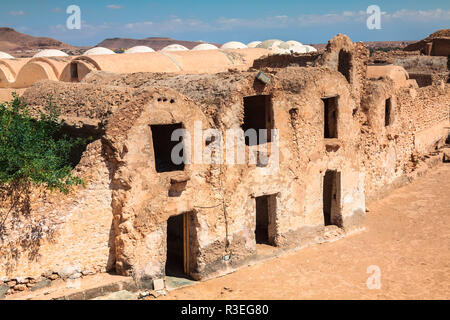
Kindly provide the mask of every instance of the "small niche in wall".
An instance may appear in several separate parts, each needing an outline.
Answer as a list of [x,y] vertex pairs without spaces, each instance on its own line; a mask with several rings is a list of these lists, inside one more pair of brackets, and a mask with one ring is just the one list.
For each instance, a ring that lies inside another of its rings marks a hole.
[[384,122],[386,127],[392,124],[392,103],[391,98],[389,98],[385,100],[385,113]]

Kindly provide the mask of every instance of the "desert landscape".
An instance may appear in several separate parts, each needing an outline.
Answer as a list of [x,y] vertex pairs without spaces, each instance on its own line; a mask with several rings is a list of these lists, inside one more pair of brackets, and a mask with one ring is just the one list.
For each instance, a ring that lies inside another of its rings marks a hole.
[[182,41],[163,36],[140,38],[110,37],[93,46],[74,46],[51,38],[34,37],[4,26],[0,31],[0,300],[160,300],[441,299],[450,299],[450,61],[450,29],[437,30],[422,40],[356,42],[339,32],[325,44],[305,44],[296,40],[270,39],[245,43],[238,41],[218,42]]

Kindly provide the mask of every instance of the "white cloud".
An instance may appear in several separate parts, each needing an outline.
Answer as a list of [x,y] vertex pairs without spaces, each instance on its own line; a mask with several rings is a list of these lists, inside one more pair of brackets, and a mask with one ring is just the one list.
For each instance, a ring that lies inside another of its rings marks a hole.
[[414,10],[402,9],[397,11],[393,13],[383,13],[383,18],[384,18],[390,21],[395,20],[423,22],[428,22],[440,20],[445,20],[450,21],[450,10],[443,10],[438,8],[433,10]]
[[176,17],[172,17],[171,19],[158,22],[152,21],[148,21],[132,23],[127,23],[124,27],[129,33],[144,34],[149,36],[154,35],[163,35],[169,33],[183,32],[196,31],[206,31],[217,30],[217,27],[214,26],[197,19],[183,19]]
[[[357,11],[345,11],[341,13],[334,12],[323,14],[308,14],[296,16],[277,16],[253,19],[219,18],[212,22],[213,26],[220,30],[239,28],[260,29],[288,28],[338,24],[359,22],[357,23],[364,23],[369,15],[363,10]],[[382,22],[397,21],[408,22],[412,23],[417,22],[425,22],[446,21],[450,21],[450,10],[435,9],[431,10],[409,10],[403,9],[392,13],[382,12]]]
[[114,4],[109,4],[111,5],[107,5],[106,8],[111,9],[119,9],[123,8],[123,6]]
[[153,23],[152,21],[144,21],[146,22],[130,23],[125,25],[125,28],[128,29],[137,29],[145,27],[148,27],[154,24]]
[[25,15],[25,12],[23,11],[13,11],[9,12],[10,15],[15,16],[21,16]]
[[[169,16],[167,20],[159,21],[140,21],[123,24],[117,23],[105,23],[97,25],[92,25],[82,22],[82,28],[78,33],[80,37],[83,33],[86,37],[102,34],[113,34],[123,36],[126,34],[135,37],[142,35],[147,36],[158,36],[177,33],[196,32],[218,32],[234,30],[259,30],[290,29],[335,25],[338,31],[338,26],[354,23],[362,24],[365,29],[365,21],[369,15],[363,10],[355,11],[331,12],[324,14],[309,14],[293,16],[283,15],[276,15],[252,19],[247,19],[232,17],[220,17],[209,21],[205,21],[197,19],[185,19],[175,16]],[[393,12],[382,12],[382,25],[386,22],[393,23],[412,23],[445,22],[450,20],[450,10],[435,9],[433,10],[409,10],[404,9]],[[75,36],[75,33],[68,30],[62,26],[57,26],[50,29],[55,34],[68,34]]]

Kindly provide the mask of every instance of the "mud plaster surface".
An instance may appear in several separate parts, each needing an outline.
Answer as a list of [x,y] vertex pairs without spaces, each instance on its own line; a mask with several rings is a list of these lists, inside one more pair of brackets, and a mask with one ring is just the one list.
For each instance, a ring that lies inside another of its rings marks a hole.
[[[444,164],[418,179],[411,184],[393,191],[390,195],[383,199],[369,204],[370,211],[366,217],[366,230],[335,242],[312,246],[238,271],[229,275],[170,292],[164,299],[450,299],[450,193],[450,164]],[[381,270],[381,290],[369,290],[365,284],[370,274],[365,272],[370,265],[378,265]]]

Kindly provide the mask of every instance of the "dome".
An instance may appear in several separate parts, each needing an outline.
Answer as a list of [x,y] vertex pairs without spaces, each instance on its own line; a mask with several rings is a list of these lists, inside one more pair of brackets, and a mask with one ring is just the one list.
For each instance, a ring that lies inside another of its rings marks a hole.
[[294,46],[290,46],[289,49],[292,53],[307,53],[308,51],[307,47],[303,45],[292,45]]
[[317,49],[312,46],[308,45],[304,45],[304,46],[307,50],[307,52],[317,52]]
[[13,59],[14,57],[8,54],[9,53],[1,52],[0,50],[0,59]]
[[125,51],[125,53],[129,54],[134,53],[141,53],[154,52],[156,51],[147,46],[135,46]]
[[261,45],[261,41],[254,41],[247,44],[248,49],[249,48],[256,48],[260,43]]
[[201,43],[203,44],[200,44],[194,47],[192,50],[196,51],[203,50],[216,50],[219,48],[214,45],[206,43]]
[[282,42],[281,40],[275,39],[269,39],[271,40],[266,40],[257,45],[257,48],[262,48],[269,49],[269,50],[273,48],[275,45],[275,47],[280,45]]
[[291,46],[302,45],[303,45],[303,44],[297,41],[291,40],[285,42],[287,43],[287,44]]
[[42,57],[58,57],[67,56],[69,55],[59,50],[53,49],[46,49],[36,53],[33,57],[33,58]]
[[291,53],[290,48],[290,46],[286,43],[280,40],[274,39],[269,39],[271,40],[266,40],[261,43],[256,47],[259,48],[264,48],[269,50],[273,54],[289,54]]
[[290,54],[292,53],[289,49],[278,47],[280,46],[276,46],[274,47],[270,50],[272,54]]
[[188,49],[182,45],[178,44],[172,44],[167,46],[160,50],[163,51],[187,51],[190,49]]
[[95,47],[86,51],[83,55],[106,55],[115,54],[113,51],[107,48],[101,47]]
[[232,42],[228,42],[223,45],[222,45],[221,49],[243,49],[248,47],[244,44],[240,42],[234,41],[230,41]]

